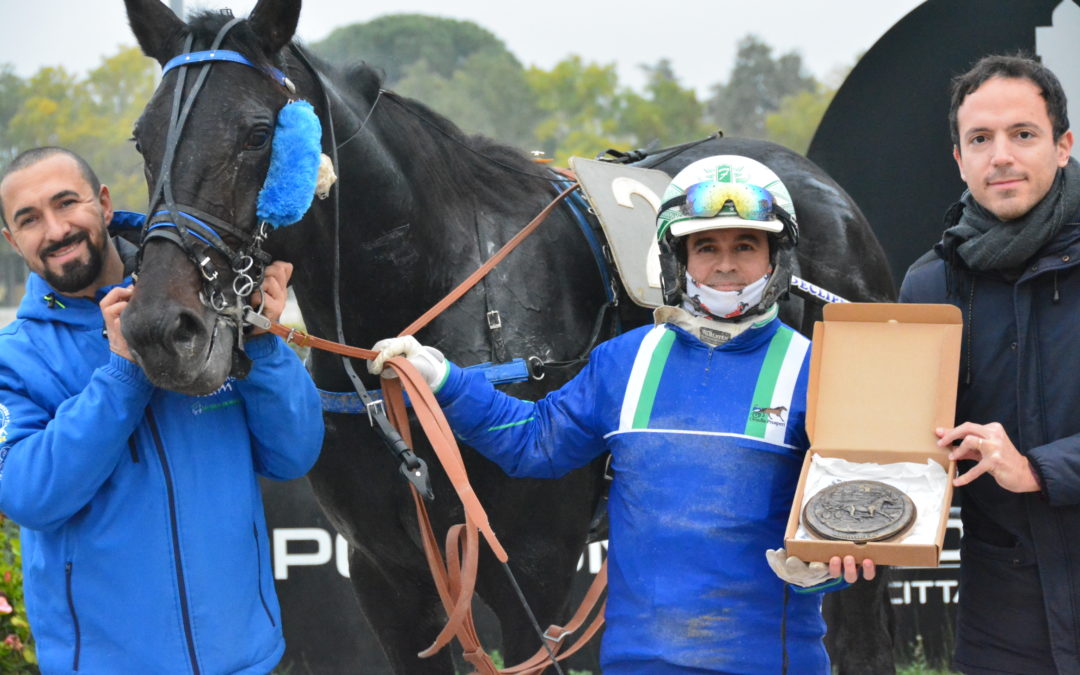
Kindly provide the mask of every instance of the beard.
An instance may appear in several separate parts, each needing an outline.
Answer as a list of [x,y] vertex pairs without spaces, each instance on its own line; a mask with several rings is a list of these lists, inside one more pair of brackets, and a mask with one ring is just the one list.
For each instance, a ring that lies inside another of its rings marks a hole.
[[[90,238],[89,234],[84,231],[73,235],[43,251],[41,257],[43,267],[41,275],[48,283],[55,290],[65,294],[77,292],[91,285],[100,275],[103,265],[103,256],[101,248]],[[48,257],[52,252],[80,242],[84,240],[87,244],[88,260],[74,260],[64,263],[58,271],[48,265]]]

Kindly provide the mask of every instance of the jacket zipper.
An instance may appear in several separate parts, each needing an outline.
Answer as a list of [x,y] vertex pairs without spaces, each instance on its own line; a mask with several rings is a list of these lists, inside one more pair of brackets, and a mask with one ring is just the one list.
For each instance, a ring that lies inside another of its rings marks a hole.
[[193,634],[184,573],[180,557],[180,544],[177,519],[175,496],[170,467],[165,452],[159,429],[156,422],[152,409],[148,407],[146,417],[151,430],[164,475],[169,507],[170,525],[174,554],[175,569],[186,642],[194,674],[199,675],[200,671],[193,639]]
[[70,561],[65,563],[66,591],[67,601],[74,627],[74,635],[75,639],[73,665],[72,667],[73,671],[79,671],[79,665],[81,646],[81,634],[77,615],[74,603],[72,589],[72,571],[73,565]]
[[253,521],[253,532],[255,543],[255,547],[257,558],[257,576],[260,601],[272,626],[276,627],[276,623],[266,602],[262,587],[261,547],[259,543],[257,526]]

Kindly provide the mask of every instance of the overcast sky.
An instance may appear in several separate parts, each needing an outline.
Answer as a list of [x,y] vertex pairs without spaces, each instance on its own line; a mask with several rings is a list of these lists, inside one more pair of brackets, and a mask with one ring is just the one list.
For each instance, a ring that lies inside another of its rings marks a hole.
[[[579,54],[588,62],[617,65],[621,83],[638,87],[644,82],[639,65],[669,58],[680,81],[706,95],[709,86],[728,79],[738,38],[753,32],[774,48],[774,54],[797,50],[810,73],[827,81],[838,69],[852,66],[856,56],[870,48],[889,28],[919,4],[922,0],[759,0],[750,3],[731,0],[681,0],[645,3],[638,0],[580,0],[568,3],[524,3],[517,0],[397,0],[388,3],[369,0],[307,0],[302,11],[298,33],[307,42],[320,40],[337,27],[392,13],[420,13],[473,21],[491,31],[525,64],[548,69],[569,54]],[[3,34],[0,38],[0,62],[14,65],[17,74],[24,77],[47,65],[58,65],[80,74],[98,65],[103,56],[113,54],[120,45],[134,45],[127,23],[122,0],[0,0]],[[256,0],[184,0],[184,9],[231,7],[237,15],[248,14]]]

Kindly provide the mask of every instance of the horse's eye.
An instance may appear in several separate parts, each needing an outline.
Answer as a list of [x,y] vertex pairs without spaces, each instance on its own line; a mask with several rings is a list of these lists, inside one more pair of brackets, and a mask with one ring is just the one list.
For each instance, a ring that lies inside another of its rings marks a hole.
[[136,137],[132,136],[129,140],[134,143],[134,147],[136,151],[141,155],[143,152],[141,145]]
[[245,143],[245,150],[254,150],[262,148],[268,142],[271,137],[271,129],[267,126],[261,125],[251,130]]

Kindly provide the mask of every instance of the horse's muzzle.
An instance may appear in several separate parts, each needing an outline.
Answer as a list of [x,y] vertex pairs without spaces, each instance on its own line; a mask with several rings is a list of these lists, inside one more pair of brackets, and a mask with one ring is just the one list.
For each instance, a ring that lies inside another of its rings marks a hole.
[[172,302],[154,306],[139,305],[134,300],[124,313],[122,323],[124,336],[135,359],[155,386],[190,395],[204,395],[213,392],[222,385],[232,369],[233,349],[236,338],[236,328],[230,320],[203,307],[201,312]]

